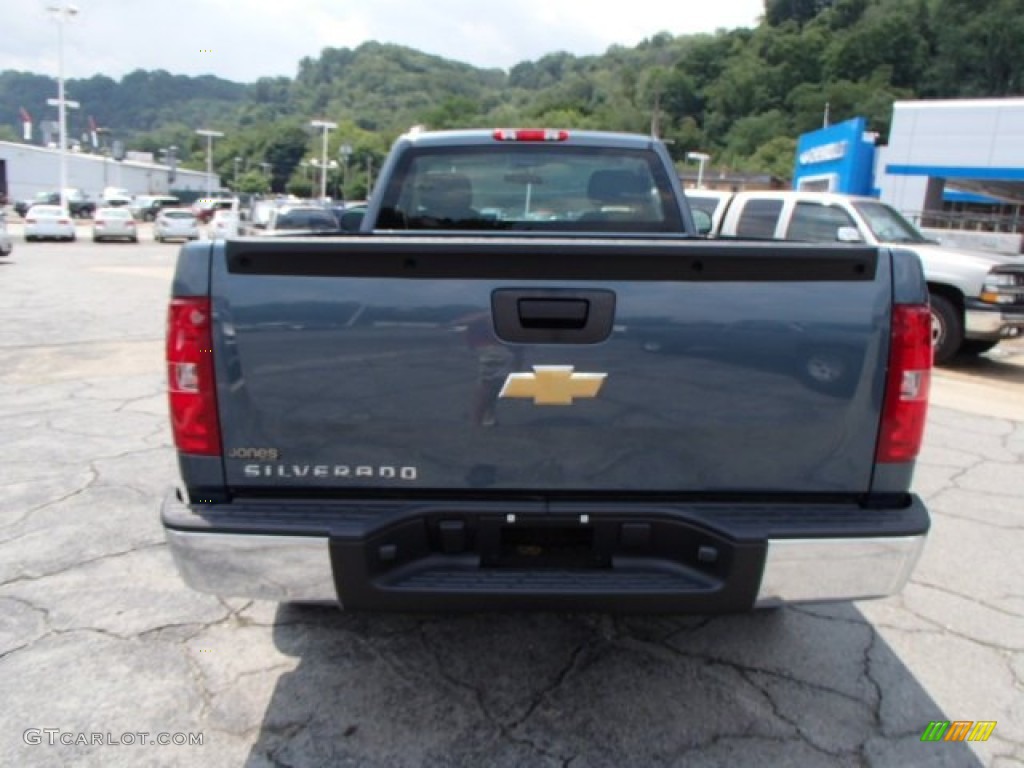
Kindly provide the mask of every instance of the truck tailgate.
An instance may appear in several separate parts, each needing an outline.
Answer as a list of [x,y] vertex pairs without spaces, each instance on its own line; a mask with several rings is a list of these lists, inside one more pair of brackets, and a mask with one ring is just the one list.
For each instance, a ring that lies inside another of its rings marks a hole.
[[498,490],[523,493],[616,491],[685,494],[787,493],[860,494],[869,489],[882,400],[892,297],[891,254],[874,248],[642,239],[373,237],[326,240],[233,240],[214,247],[211,271],[217,392],[227,485],[238,495],[268,491],[301,494],[395,488],[408,492]]

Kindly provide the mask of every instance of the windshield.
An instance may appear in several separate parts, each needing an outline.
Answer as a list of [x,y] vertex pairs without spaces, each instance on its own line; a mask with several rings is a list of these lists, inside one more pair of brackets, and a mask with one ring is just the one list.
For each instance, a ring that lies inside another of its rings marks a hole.
[[920,243],[929,241],[916,228],[891,207],[879,202],[865,202],[861,201],[852,203],[878,241],[885,243]]

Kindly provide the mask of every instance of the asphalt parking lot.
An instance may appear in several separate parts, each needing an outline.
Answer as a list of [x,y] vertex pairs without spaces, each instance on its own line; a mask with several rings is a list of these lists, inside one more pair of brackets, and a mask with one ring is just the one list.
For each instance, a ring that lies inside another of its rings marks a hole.
[[[177,245],[153,243],[145,226],[140,245],[87,242],[88,224],[81,224],[77,243],[24,243],[16,231],[15,253],[0,262],[0,666],[5,705],[0,712],[0,764],[14,766],[489,766],[889,766],[1024,766],[1024,341],[1007,343],[977,361],[937,372],[924,452],[914,482],[933,513],[933,533],[911,584],[899,598],[722,617],[620,617],[586,614],[370,616],[206,596],[186,589],[174,569],[158,521],[158,501],[177,477],[165,408],[162,336],[168,284]],[[921,742],[925,727],[935,720],[996,722],[986,742]]]

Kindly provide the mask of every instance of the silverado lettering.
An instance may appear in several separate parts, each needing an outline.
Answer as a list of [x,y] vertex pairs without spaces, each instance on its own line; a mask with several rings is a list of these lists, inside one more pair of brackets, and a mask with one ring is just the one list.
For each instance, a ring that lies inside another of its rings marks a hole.
[[411,481],[417,479],[418,471],[416,467],[404,466],[333,465],[292,465],[246,464],[243,469],[245,476],[251,478],[269,477],[288,478],[302,478],[311,476],[318,478],[347,478],[351,477],[364,478],[398,479]]
[[413,131],[397,140],[364,211],[347,211],[337,232],[237,237],[187,244],[178,254],[167,327],[170,410],[182,484],[165,496],[161,517],[171,552],[189,586],[219,595],[342,605],[358,610],[569,610],[697,613],[736,612],[788,603],[861,599],[895,594],[906,584],[927,537],[930,515],[910,486],[924,428],[932,359],[928,294],[919,259],[909,250],[876,246],[703,239],[711,217],[690,212],[666,145],[651,136],[584,131],[582,130]]

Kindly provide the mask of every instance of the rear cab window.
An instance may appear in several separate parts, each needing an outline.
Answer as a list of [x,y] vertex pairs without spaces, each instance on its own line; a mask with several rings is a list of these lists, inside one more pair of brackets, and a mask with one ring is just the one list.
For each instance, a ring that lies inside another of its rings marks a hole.
[[389,230],[467,230],[572,231],[635,233],[685,233],[671,183],[658,156],[647,150],[565,145],[490,145],[483,146],[409,147],[385,191],[377,228]]

